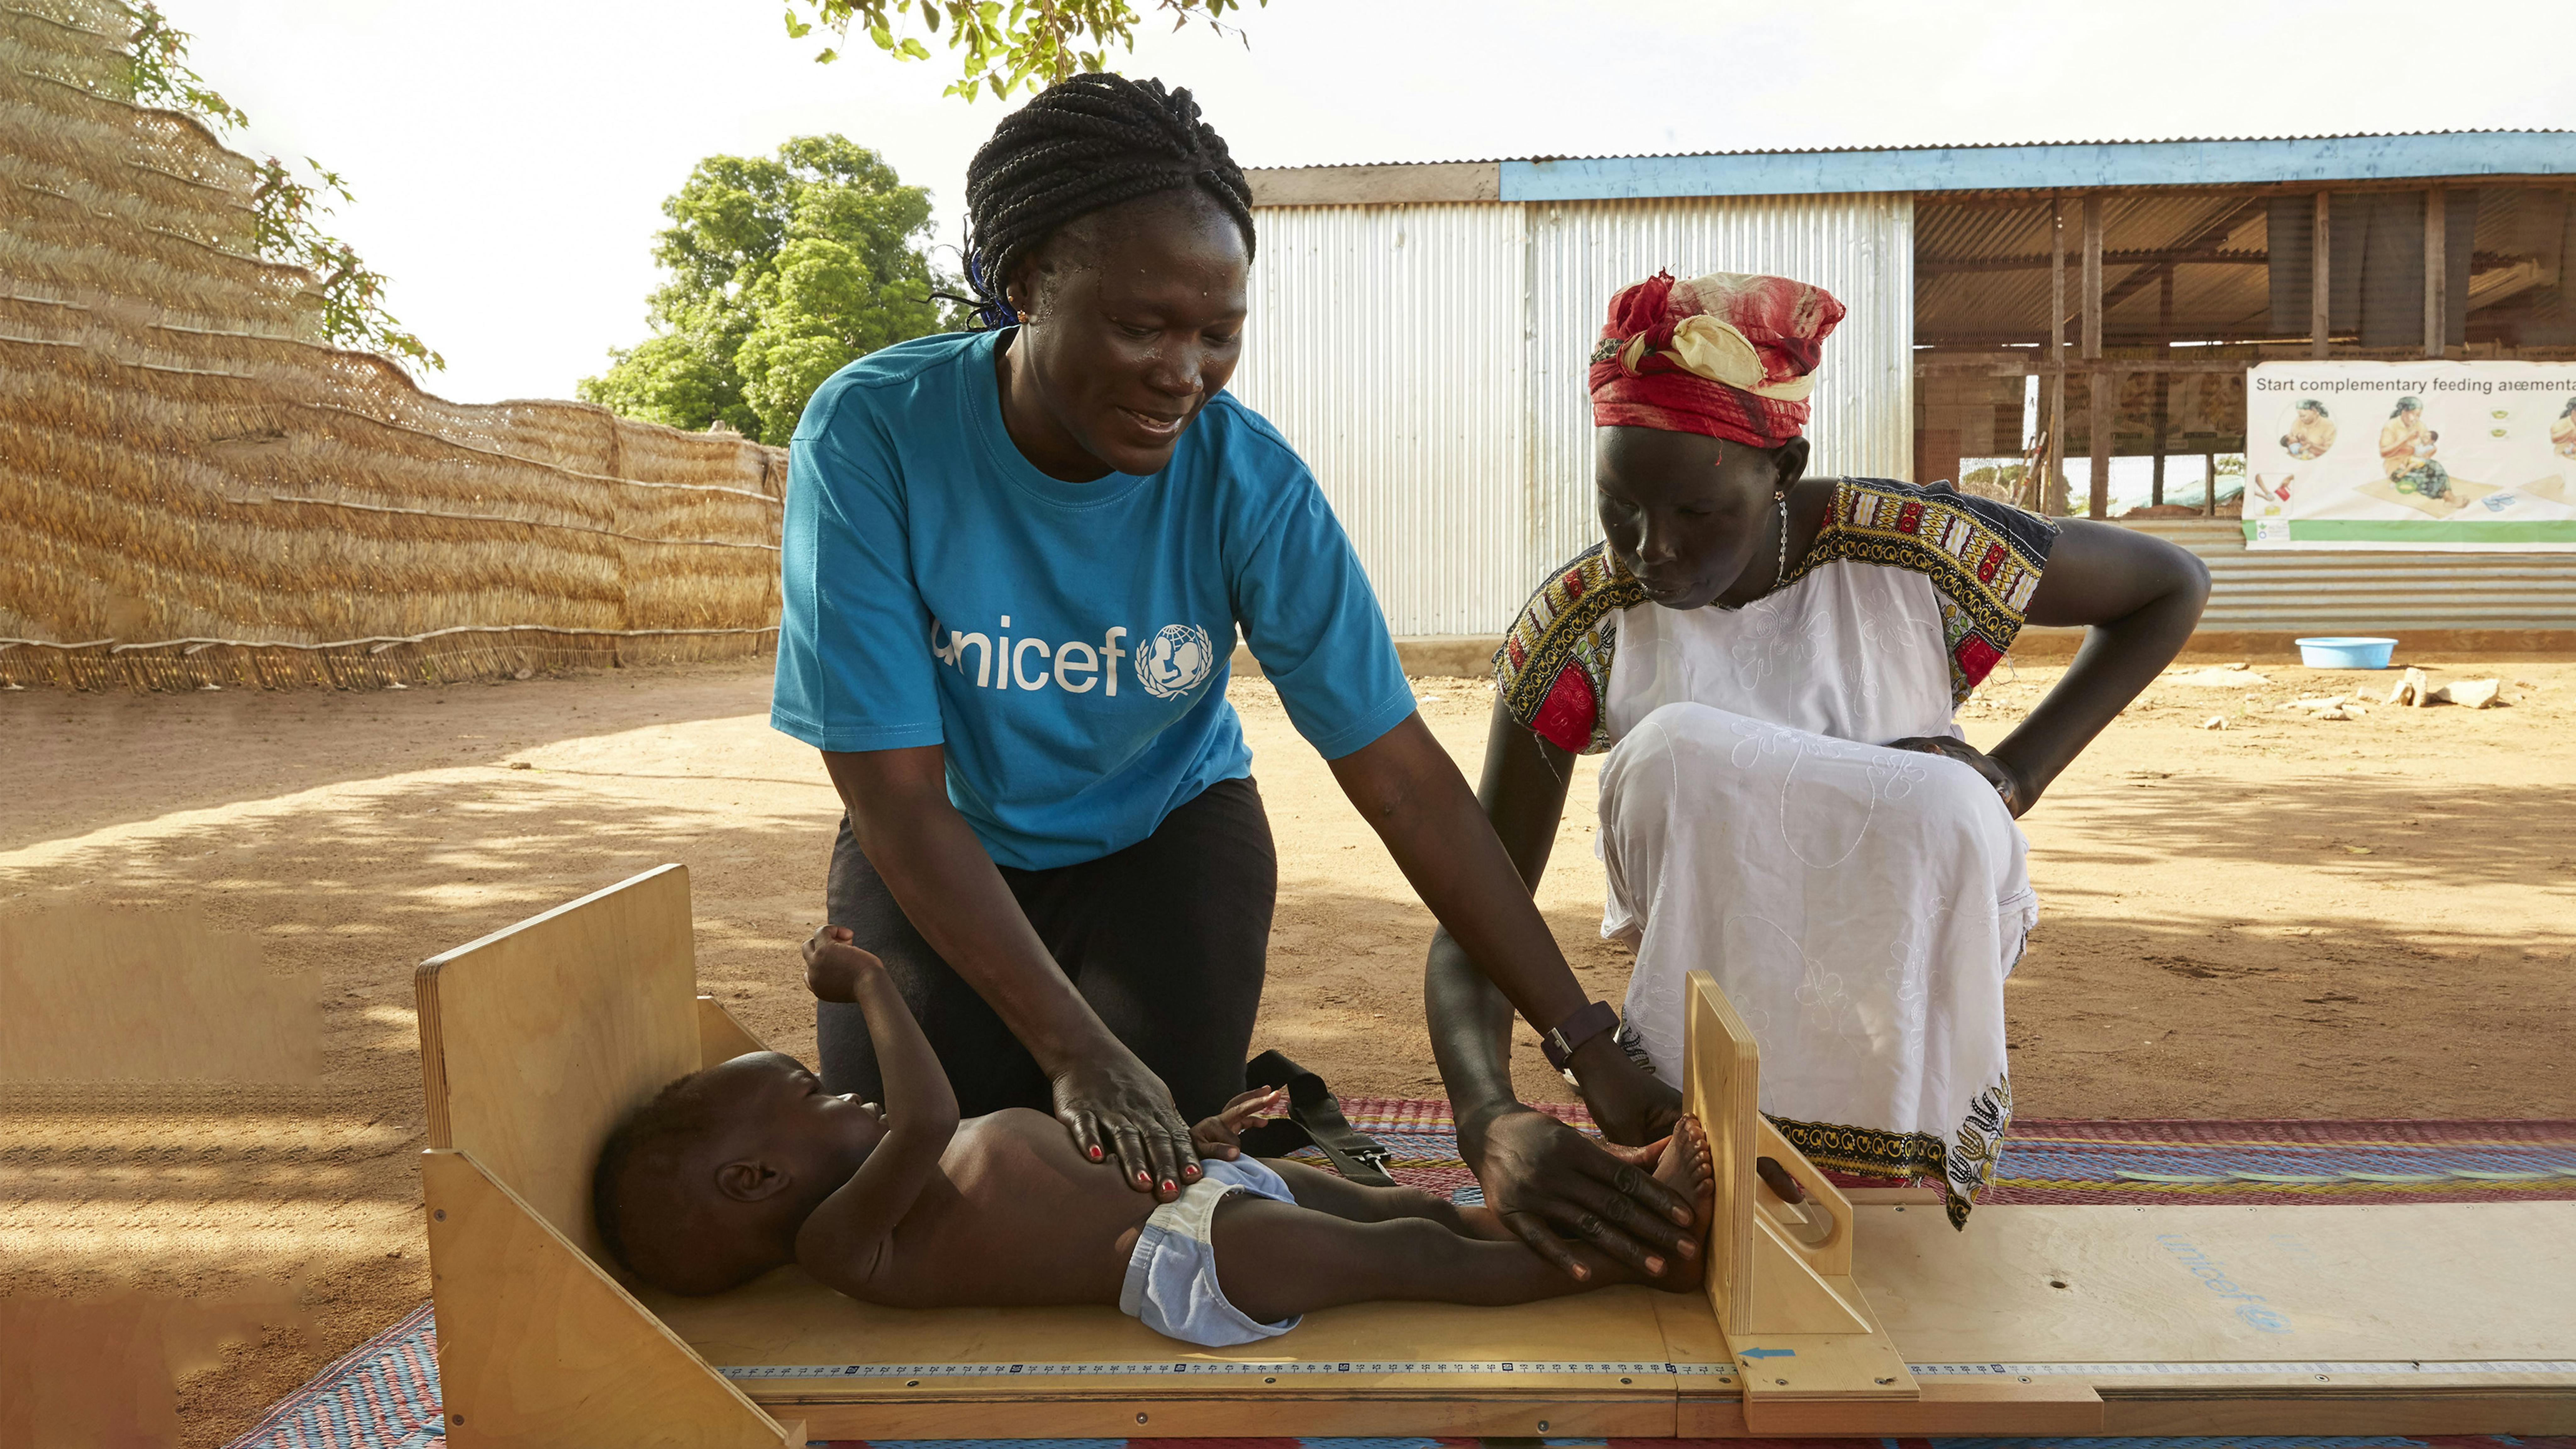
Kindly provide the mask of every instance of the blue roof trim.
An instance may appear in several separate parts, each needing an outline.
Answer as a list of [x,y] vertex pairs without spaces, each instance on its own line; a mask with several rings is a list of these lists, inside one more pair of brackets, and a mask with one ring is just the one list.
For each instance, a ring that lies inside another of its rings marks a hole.
[[1500,162],[1500,194],[1503,201],[1569,201],[1630,198],[2288,183],[2493,175],[2576,174],[2576,136],[2565,132],[2522,131],[2293,139],[2096,143],[1511,161]]

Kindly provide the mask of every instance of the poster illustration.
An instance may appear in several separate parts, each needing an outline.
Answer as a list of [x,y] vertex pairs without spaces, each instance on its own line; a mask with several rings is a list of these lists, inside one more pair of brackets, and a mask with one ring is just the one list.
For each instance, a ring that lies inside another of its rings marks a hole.
[[2576,551],[2576,363],[2501,361],[2321,362],[2260,363],[2248,372],[2245,525],[2249,549]]

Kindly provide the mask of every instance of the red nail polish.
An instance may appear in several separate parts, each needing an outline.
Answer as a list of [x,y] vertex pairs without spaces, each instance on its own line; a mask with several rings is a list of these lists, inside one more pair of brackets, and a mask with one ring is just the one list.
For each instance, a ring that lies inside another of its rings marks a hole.
[[1094,1147],[1089,1150],[1089,1155],[1090,1159],[1096,1162],[1102,1160],[1104,1155],[1101,1149],[1097,1147]]

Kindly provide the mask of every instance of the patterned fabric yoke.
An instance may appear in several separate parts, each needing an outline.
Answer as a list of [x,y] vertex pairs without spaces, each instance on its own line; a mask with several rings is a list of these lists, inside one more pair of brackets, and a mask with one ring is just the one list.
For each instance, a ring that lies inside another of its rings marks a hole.
[[[2019,632],[2057,532],[2055,524],[1997,501],[1958,493],[1943,484],[1920,486],[1889,480],[1839,479],[1823,529],[1775,594],[1795,587],[1826,565],[1840,560],[1905,570],[1927,577],[1939,598],[1953,704],[1965,699],[2001,659]],[[1600,753],[1615,744],[1603,706],[1616,654],[1620,613],[1649,602],[1642,588],[1601,544],[1593,545],[1542,582],[1513,624],[1495,660],[1498,687],[1515,719],[1547,741],[1578,753]]]
[[1812,548],[1790,578],[1793,583],[1836,557],[1910,570],[1929,576],[1942,600],[1945,644],[1950,662],[1954,704],[1963,701],[1999,662],[2020,630],[2058,529],[2045,519],[1996,501],[1960,494],[1941,484],[1921,487],[1877,480],[1846,480],[1836,493],[1835,524],[1818,543],[1831,545],[1829,557]]

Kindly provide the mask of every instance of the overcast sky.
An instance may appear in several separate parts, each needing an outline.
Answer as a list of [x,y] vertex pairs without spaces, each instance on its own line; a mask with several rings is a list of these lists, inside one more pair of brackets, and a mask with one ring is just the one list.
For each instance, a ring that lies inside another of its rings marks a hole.
[[[1274,0],[1242,21],[1248,43],[1199,30],[1150,36],[1118,69],[1190,86],[1245,165],[1868,145],[2576,126],[2564,0],[2491,0],[2450,10],[2413,3],[1895,3],[1717,4],[1603,0]],[[344,173],[360,198],[332,223],[392,280],[391,309],[449,360],[430,388],[457,401],[569,395],[575,379],[602,370],[608,348],[641,339],[659,204],[707,153],[766,153],[790,135],[835,131],[881,151],[907,181],[933,190],[940,241],[955,242],[964,164],[1006,107],[940,98],[948,62],[892,63],[861,40],[835,65],[812,64],[817,42],[787,39],[775,0],[160,0],[177,25],[194,33],[193,63],[253,119],[239,149],[317,158]]]

